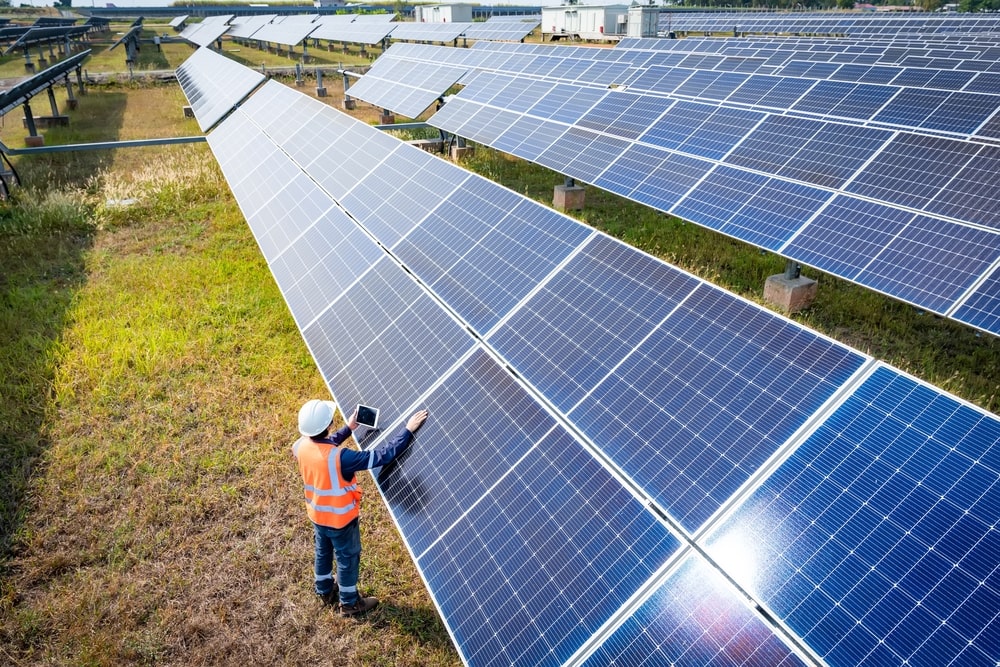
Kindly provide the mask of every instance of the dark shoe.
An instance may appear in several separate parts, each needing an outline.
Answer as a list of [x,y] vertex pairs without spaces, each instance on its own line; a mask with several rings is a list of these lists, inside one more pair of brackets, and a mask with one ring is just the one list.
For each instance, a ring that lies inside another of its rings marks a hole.
[[339,587],[335,582],[332,591],[328,593],[319,595],[321,601],[324,606],[331,606],[335,608],[339,606]]
[[346,617],[353,617],[367,612],[378,606],[379,602],[377,598],[373,597],[359,597],[357,601],[351,605],[342,605],[340,611],[341,616]]

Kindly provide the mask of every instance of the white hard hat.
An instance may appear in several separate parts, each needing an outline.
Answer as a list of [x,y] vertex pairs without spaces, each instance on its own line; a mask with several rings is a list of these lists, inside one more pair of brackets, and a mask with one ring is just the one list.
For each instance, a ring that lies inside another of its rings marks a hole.
[[309,437],[318,435],[328,428],[333,419],[335,410],[335,402],[314,399],[305,403],[299,411],[298,420],[299,431],[303,435]]

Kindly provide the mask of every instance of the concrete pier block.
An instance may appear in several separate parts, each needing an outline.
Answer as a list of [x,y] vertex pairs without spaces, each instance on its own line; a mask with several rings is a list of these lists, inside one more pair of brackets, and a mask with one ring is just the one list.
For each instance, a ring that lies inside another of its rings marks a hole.
[[817,293],[818,285],[815,280],[801,276],[791,279],[784,274],[776,274],[767,278],[764,289],[764,299],[790,314],[798,312],[807,308],[814,302]]
[[344,99],[343,102],[343,108],[350,111],[355,110],[356,106],[356,101],[352,99]]
[[26,147],[40,147],[44,146],[44,137],[41,135],[30,135],[25,137],[24,141]]
[[554,187],[553,203],[553,207],[560,211],[575,210],[580,210],[584,208],[585,198],[585,188],[582,186],[574,185],[570,186],[564,185],[558,185]]
[[458,160],[468,155],[472,154],[474,150],[473,146],[465,145],[466,146],[452,145],[450,152],[451,159]]

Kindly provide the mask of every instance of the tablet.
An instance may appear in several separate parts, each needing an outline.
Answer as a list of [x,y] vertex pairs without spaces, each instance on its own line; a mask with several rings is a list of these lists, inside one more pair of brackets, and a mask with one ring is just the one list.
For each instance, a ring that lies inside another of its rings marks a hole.
[[359,404],[358,405],[356,411],[356,417],[358,425],[363,425],[371,429],[375,429],[377,425],[379,413],[379,409]]

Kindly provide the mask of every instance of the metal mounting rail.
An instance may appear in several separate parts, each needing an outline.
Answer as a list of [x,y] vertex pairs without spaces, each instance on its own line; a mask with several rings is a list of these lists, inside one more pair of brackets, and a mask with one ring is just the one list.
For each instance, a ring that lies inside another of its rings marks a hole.
[[23,148],[11,148],[0,142],[0,151],[5,155],[22,155],[93,150],[101,150],[121,148],[154,146],[206,142],[206,136],[189,136],[187,137],[179,137],[152,139],[144,139],[72,144]]

